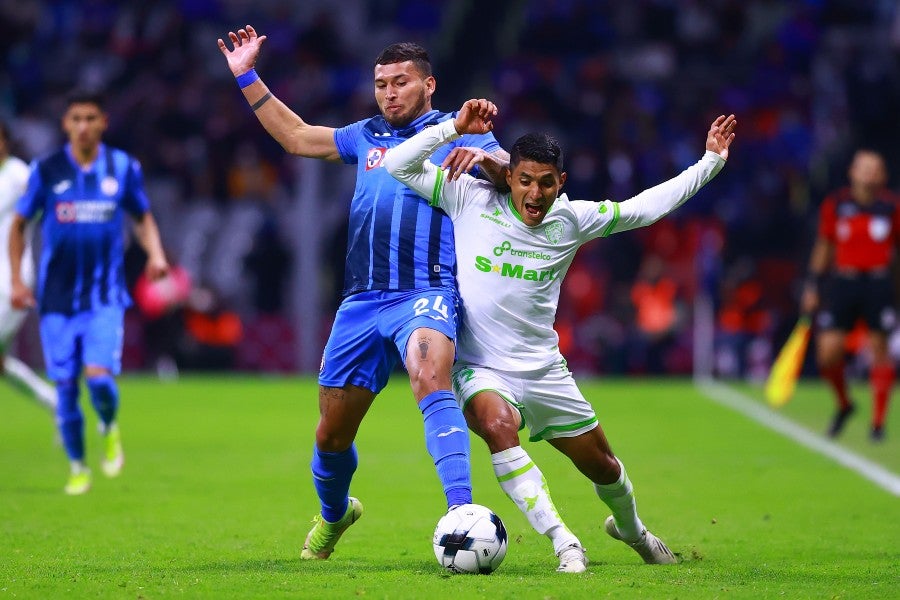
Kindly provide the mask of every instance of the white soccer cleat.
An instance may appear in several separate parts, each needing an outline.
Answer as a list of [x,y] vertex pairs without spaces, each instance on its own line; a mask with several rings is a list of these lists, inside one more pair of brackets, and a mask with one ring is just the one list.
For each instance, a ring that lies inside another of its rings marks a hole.
[[560,561],[556,572],[567,573],[585,573],[588,562],[585,549],[577,543],[573,543],[563,548],[557,555]]
[[614,517],[610,516],[606,519],[604,528],[608,535],[626,544],[635,550],[647,564],[677,564],[677,559],[665,544],[665,543],[646,529],[644,529],[639,539],[634,542],[625,541],[621,536],[615,524]]

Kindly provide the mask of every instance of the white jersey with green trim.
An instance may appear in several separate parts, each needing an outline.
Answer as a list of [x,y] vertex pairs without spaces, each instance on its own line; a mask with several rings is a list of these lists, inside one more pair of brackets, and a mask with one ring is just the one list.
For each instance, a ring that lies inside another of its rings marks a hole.
[[457,279],[463,304],[462,323],[458,340],[459,361],[506,371],[531,371],[543,368],[559,360],[558,336],[553,327],[562,283],[578,248],[587,241],[652,223],[684,202],[717,174],[725,162],[717,153],[707,152],[700,161],[674,178],[623,202],[571,200],[564,194],[557,198],[540,225],[528,226],[523,223],[508,194],[499,193],[491,183],[465,175],[454,181],[447,180],[444,172],[426,160],[435,148],[457,137],[453,119],[424,130],[387,153],[382,164],[391,174],[448,214],[453,221],[458,267]]
[[[28,165],[20,159],[14,156],[9,156],[0,163],[0,296],[10,297],[11,289],[11,277],[8,250],[8,236],[15,213],[16,204],[25,191],[30,171]],[[34,269],[30,239],[30,226],[21,267],[23,280],[30,285],[34,283]]]

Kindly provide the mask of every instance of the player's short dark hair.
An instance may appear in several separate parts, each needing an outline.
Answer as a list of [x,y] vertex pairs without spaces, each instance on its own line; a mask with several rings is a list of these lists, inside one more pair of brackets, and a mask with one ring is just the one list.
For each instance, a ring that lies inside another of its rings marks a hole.
[[418,44],[410,42],[401,42],[390,45],[383,50],[376,59],[375,65],[384,65],[412,61],[417,70],[426,78],[432,75],[431,63],[427,50]]
[[73,104],[92,104],[99,108],[101,112],[105,112],[105,98],[102,91],[82,88],[78,88],[69,92],[66,97],[66,109],[70,108]]
[[563,172],[563,153],[558,141],[547,133],[528,133],[517,139],[510,150],[510,169],[514,168],[521,160],[528,160],[543,164],[553,165],[559,172]]

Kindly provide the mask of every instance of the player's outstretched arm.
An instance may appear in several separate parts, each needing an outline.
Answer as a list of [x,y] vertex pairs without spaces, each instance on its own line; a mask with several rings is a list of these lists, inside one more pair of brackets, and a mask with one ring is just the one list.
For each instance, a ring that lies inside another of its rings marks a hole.
[[652,224],[685,202],[701,188],[714,178],[723,167],[729,155],[730,147],[734,140],[737,121],[734,115],[721,115],[713,121],[707,134],[705,154],[700,160],[675,177],[640,193],[636,196],[618,204],[618,217],[609,233],[620,232]]
[[229,32],[228,37],[231,43],[231,49],[222,38],[217,39],[219,48],[223,54],[245,97],[255,115],[270,135],[288,152],[300,156],[337,161],[341,159],[334,139],[334,128],[310,125],[273,95],[269,89],[257,75],[254,68],[262,45],[266,39],[265,35],[260,36],[252,26],[248,25],[236,32]]
[[21,310],[29,309],[37,305],[32,291],[23,281],[21,275],[22,258],[24,254],[26,242],[25,233],[27,222],[23,216],[16,214],[13,219],[9,234],[8,245],[8,252],[10,264],[11,280],[11,303],[14,308]]

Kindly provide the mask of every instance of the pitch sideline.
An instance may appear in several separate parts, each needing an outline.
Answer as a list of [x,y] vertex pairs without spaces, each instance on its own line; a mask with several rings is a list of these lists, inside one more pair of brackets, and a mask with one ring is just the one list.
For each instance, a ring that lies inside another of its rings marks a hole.
[[869,460],[825,438],[813,433],[763,406],[749,397],[728,386],[706,378],[697,378],[694,385],[709,399],[721,405],[736,411],[804,446],[832,460],[864,477],[895,496],[900,497],[900,476]]

